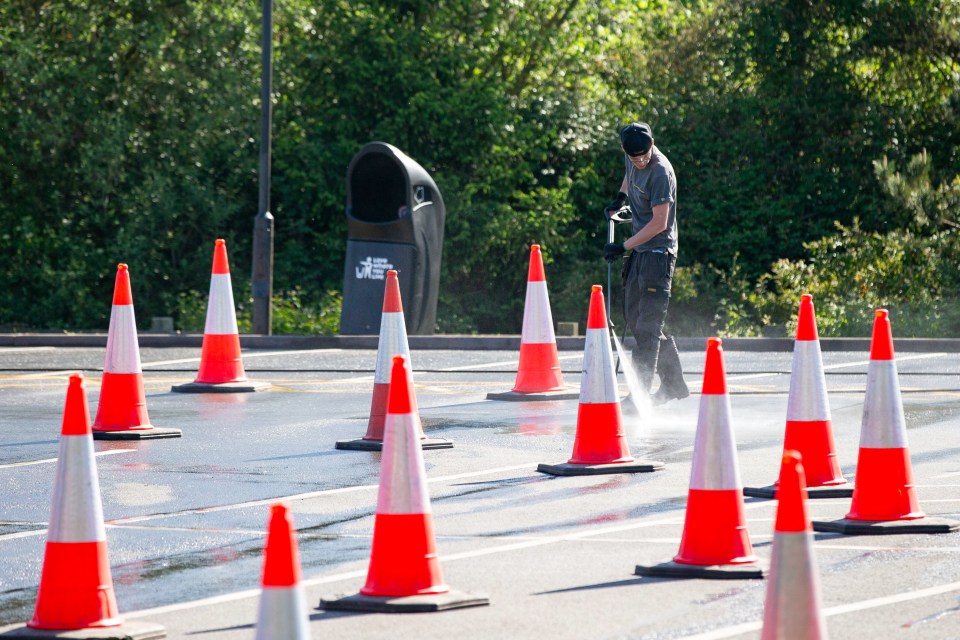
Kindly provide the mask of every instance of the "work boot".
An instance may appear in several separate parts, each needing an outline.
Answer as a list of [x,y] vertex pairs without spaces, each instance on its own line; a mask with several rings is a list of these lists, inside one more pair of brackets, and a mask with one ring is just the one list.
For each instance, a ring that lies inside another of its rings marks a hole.
[[660,342],[660,346],[657,363],[657,372],[661,380],[661,385],[657,392],[650,397],[654,407],[675,399],[683,399],[691,395],[683,377],[678,349],[672,336],[665,336]]

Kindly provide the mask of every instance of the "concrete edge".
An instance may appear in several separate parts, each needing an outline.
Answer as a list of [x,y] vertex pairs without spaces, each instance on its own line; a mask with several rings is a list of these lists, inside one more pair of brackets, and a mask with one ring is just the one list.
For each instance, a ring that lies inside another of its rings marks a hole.
[[[378,349],[378,335],[359,336],[353,335],[344,336],[267,335],[241,334],[241,347],[248,349],[304,350],[313,349]],[[408,337],[410,348],[417,350],[495,350],[506,351],[519,350],[520,335],[413,335]],[[44,333],[0,333],[0,347],[106,347],[107,333],[48,334]],[[793,338],[723,338],[723,348],[729,351],[762,352],[792,352],[794,344]],[[960,339],[924,338],[903,338],[895,340],[895,351],[921,353],[960,353]],[[201,348],[203,334],[165,334],[144,332],[138,335],[139,346],[151,348]],[[821,351],[870,352],[870,338],[820,338]],[[676,344],[681,351],[699,352],[705,349],[706,337],[676,337]],[[556,337],[558,351],[583,351],[584,337]],[[625,346],[630,347],[634,339],[626,338]]]

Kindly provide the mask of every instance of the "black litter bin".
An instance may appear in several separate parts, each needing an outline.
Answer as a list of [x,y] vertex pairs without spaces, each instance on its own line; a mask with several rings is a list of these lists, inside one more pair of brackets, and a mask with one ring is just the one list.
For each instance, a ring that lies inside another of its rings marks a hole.
[[340,328],[340,334],[378,334],[380,328],[386,271],[397,269],[407,334],[428,335],[434,333],[444,228],[445,210],[441,195],[433,180],[423,167],[393,146],[382,142],[371,142],[363,147],[351,160],[347,173],[346,212],[348,231]]

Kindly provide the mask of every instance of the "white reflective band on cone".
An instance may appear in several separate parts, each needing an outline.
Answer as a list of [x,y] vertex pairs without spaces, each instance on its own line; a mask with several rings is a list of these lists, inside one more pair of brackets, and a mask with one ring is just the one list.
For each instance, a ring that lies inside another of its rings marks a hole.
[[384,431],[384,442],[378,494],[377,514],[421,514],[430,513],[429,496],[426,485],[426,475],[419,435],[420,431],[419,418],[414,414],[405,414],[397,415],[388,413],[385,418]]
[[546,281],[528,281],[527,285],[522,329],[521,342],[529,344],[555,343],[555,337],[551,312],[548,297]]
[[690,483],[690,489],[722,490],[742,489],[732,428],[730,421],[730,407],[728,394],[716,395],[707,394],[701,396],[698,424],[695,440]]
[[256,640],[309,640],[311,636],[309,631],[307,610],[304,593],[301,586],[284,588],[274,587],[262,587],[256,629]]
[[761,640],[780,640],[790,638],[802,638],[806,640],[816,640],[827,638],[824,619],[820,609],[821,598],[819,581],[810,533],[806,532],[791,533],[775,533],[772,547],[771,566],[764,609],[764,620]]
[[617,388],[612,353],[609,343],[609,335],[607,329],[587,329],[583,361],[579,402],[583,404],[608,404],[618,402]]
[[873,360],[868,364],[866,391],[862,418],[860,448],[908,448],[904,414],[898,381],[896,364],[894,360]]
[[820,346],[818,341],[796,341],[794,348],[786,419],[790,421],[809,422],[830,421],[831,417],[826,390],[826,384],[822,361]]
[[238,329],[230,276],[229,274],[212,274],[211,279],[205,327],[205,334],[214,335],[229,335],[238,334]]
[[89,542],[106,540],[102,506],[94,457],[93,439],[89,435],[79,436],[61,436],[55,486],[48,532],[48,542]]
[[133,305],[113,305],[111,313],[104,369],[104,373],[116,373],[120,374],[133,373],[142,373],[134,309]]
[[405,326],[403,312],[383,312],[382,317],[378,345],[378,350],[374,382],[380,384],[390,384],[393,356],[402,355],[409,364],[410,360],[409,347]]

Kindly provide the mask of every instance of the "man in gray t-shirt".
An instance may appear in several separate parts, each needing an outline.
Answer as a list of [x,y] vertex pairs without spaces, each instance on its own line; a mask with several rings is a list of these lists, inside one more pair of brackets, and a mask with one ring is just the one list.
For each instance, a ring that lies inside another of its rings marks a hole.
[[625,291],[624,314],[637,343],[633,358],[642,387],[649,392],[655,372],[660,376],[661,384],[653,399],[655,404],[686,397],[690,394],[684,378],[674,338],[663,333],[678,248],[678,237],[676,217],[676,176],[668,159],[656,148],[649,124],[639,122],[629,124],[621,130],[620,137],[625,163],[625,173],[617,199],[605,210],[608,216],[629,201],[632,218],[632,235],[624,242],[606,244],[604,254],[608,262],[632,249],[630,256],[625,258],[622,273]]

